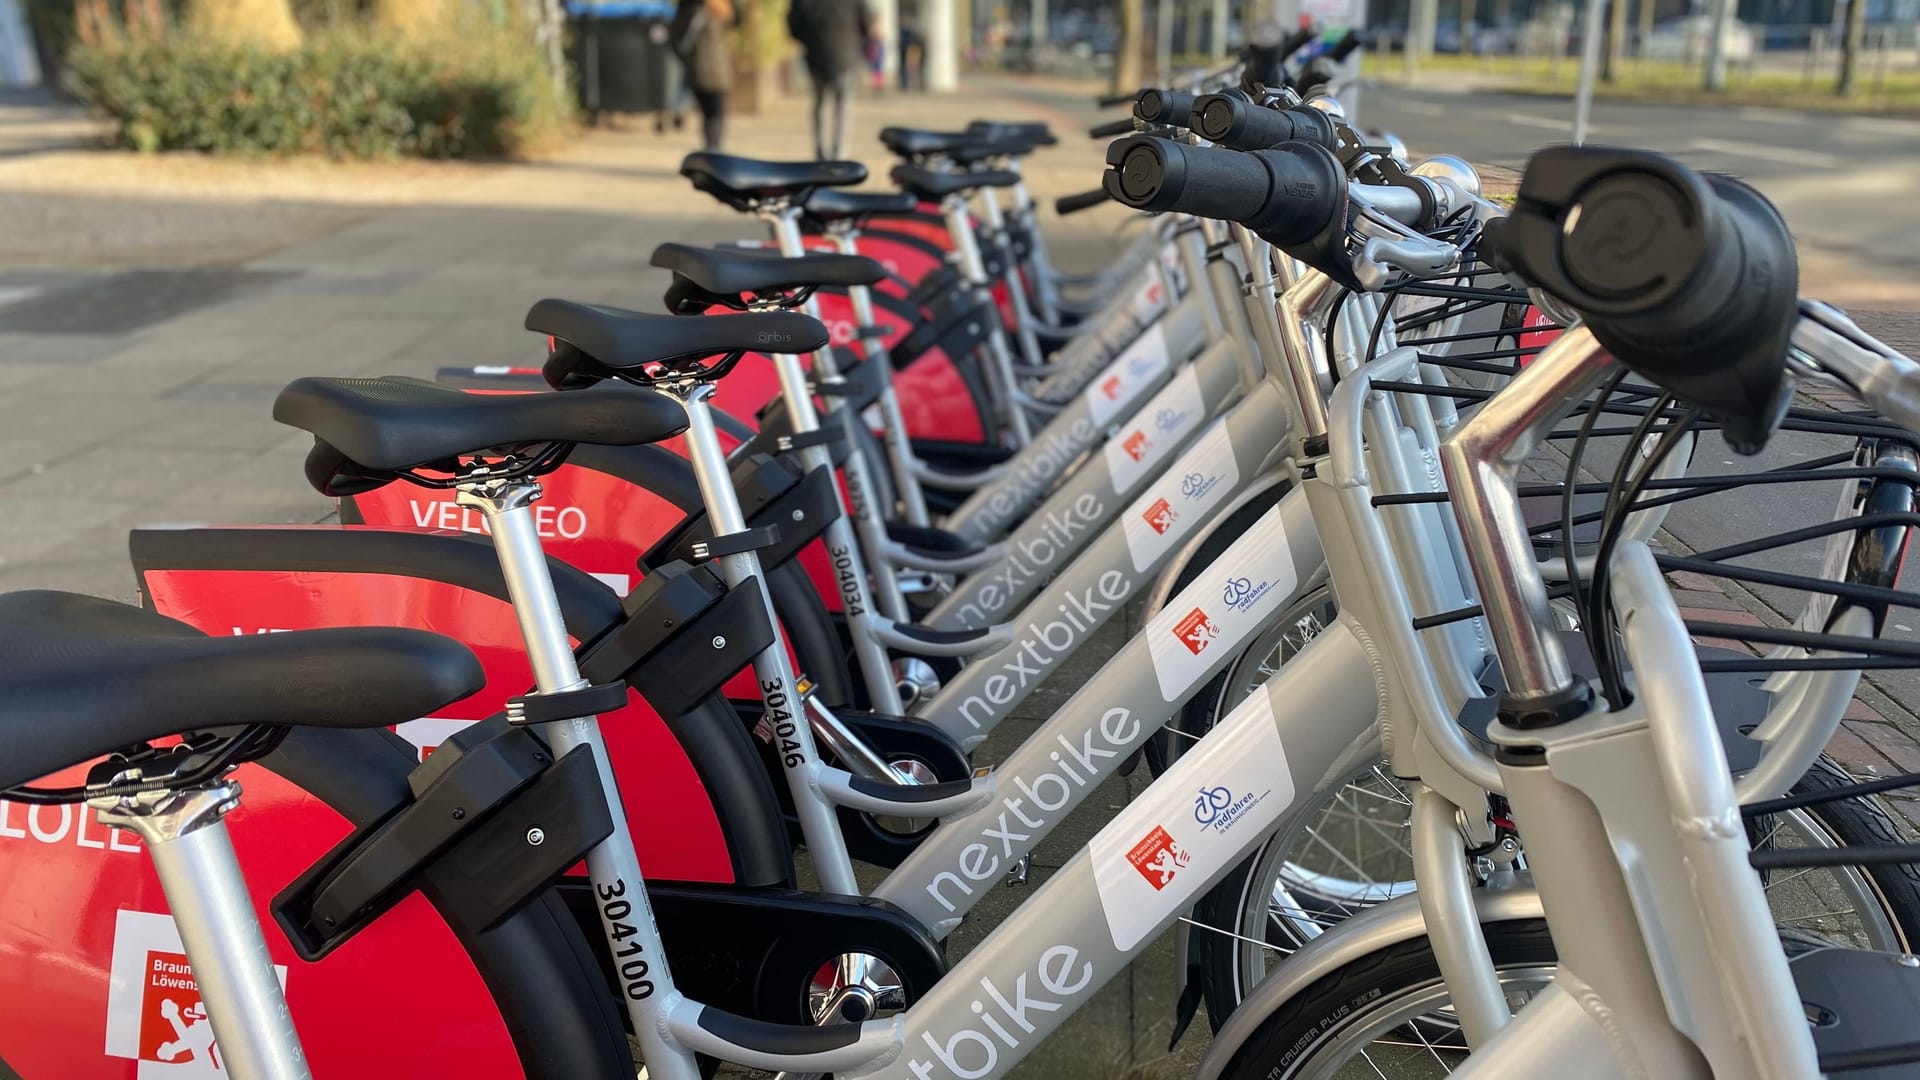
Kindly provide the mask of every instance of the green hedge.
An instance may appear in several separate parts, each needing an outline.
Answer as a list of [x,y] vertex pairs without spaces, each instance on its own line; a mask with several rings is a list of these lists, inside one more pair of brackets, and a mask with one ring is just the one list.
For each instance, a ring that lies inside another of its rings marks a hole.
[[564,125],[566,106],[555,99],[550,72],[533,43],[502,31],[421,43],[382,39],[359,32],[332,31],[314,35],[293,51],[281,53],[196,40],[177,30],[160,41],[76,47],[69,57],[69,82],[83,98],[117,124],[119,141],[141,151],[185,150],[224,154],[322,154],[339,158],[442,157],[494,157],[512,155]]

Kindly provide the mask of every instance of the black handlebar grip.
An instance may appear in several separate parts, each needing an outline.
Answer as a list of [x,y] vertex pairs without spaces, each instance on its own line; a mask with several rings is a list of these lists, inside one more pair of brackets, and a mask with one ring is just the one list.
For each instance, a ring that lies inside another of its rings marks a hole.
[[1744,454],[1758,451],[1792,400],[1785,367],[1790,334],[1797,320],[1797,263],[1792,237],[1778,211],[1748,185],[1724,176],[1704,176],[1656,153],[1593,147],[1555,147],[1535,154],[1524,173],[1515,212],[1493,237],[1502,263],[1582,312],[1595,337],[1631,369],[1719,419],[1729,445]]
[[1055,202],[1056,213],[1062,217],[1108,202],[1111,197],[1104,188],[1097,188],[1090,191],[1058,198]]
[[1144,122],[1157,125],[1172,125],[1184,128],[1188,126],[1195,95],[1186,92],[1156,89],[1148,89],[1140,92],[1134,104],[1134,117]]
[[1210,94],[1196,99],[1193,106],[1191,129],[1213,143],[1242,150],[1262,149],[1295,140],[1312,142],[1333,149],[1337,143],[1334,121],[1330,115],[1317,109],[1301,107],[1277,110],[1255,104],[1238,95]]
[[1133,133],[1136,129],[1134,120],[1131,117],[1092,127],[1089,131],[1089,136],[1093,138],[1109,138]]
[[1101,95],[1097,99],[1097,106],[1101,108],[1110,108],[1125,105],[1132,105],[1138,97],[1138,92],[1130,93]]
[[1143,135],[1114,143],[1108,151],[1109,172],[1102,178],[1107,192],[1124,205],[1151,211],[1175,211],[1239,222],[1280,247],[1305,241],[1320,233],[1340,206],[1346,180],[1338,162],[1326,148],[1298,142],[1250,153],[1209,147],[1189,147],[1169,140]]

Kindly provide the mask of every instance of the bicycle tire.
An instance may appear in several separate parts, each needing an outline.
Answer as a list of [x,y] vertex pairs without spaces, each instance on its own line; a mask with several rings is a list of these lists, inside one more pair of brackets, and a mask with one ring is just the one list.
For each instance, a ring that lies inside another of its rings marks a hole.
[[[1282,1080],[1302,1073],[1315,1051],[1329,1047],[1328,1038],[1368,1015],[1368,1010],[1441,981],[1428,937],[1422,936],[1379,949],[1324,976],[1281,1004],[1233,1054],[1220,1074],[1221,1080]],[[1481,924],[1496,971],[1555,964],[1557,959],[1544,919],[1523,919]]]

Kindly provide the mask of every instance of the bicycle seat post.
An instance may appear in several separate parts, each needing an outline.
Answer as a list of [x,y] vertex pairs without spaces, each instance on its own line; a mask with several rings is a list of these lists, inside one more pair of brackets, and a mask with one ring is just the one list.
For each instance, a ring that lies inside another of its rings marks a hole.
[[[862,355],[867,362],[877,364],[883,381],[878,403],[884,422],[883,436],[900,502],[909,524],[923,527],[932,524],[924,494],[913,466],[917,460],[892,377],[890,357],[884,343],[872,334],[877,328],[870,286],[854,284],[848,291],[861,341]],[[831,227],[828,232],[840,254],[858,255],[856,226],[849,222]]]
[[[531,507],[542,495],[541,483],[532,476],[502,476],[499,467],[478,463],[464,466],[456,484],[456,503],[483,513],[528,654],[538,695],[552,695],[587,689],[571,645]],[[615,825],[612,834],[588,851],[587,863],[603,928],[617,955],[651,961],[654,985],[670,986],[664,946],[653,918],[616,918],[612,907],[647,909],[644,880],[597,715],[588,715],[539,725],[556,761],[582,745],[591,748],[604,795]],[[651,997],[628,994],[624,1003],[653,1076],[691,1077],[696,1074],[690,1055],[667,1042],[659,1033],[658,1005]]]
[[311,1075],[223,817],[239,805],[240,786],[228,776],[197,787],[108,796],[88,800],[101,824],[135,832],[144,843],[157,874],[207,1012],[225,1071],[238,1080],[307,1080]]
[[[814,790],[813,775],[823,764],[805,713],[806,705],[782,638],[776,633],[774,641],[754,658],[753,666],[796,808],[821,884],[827,891],[852,896],[860,893],[834,807]],[[655,387],[682,402],[687,416],[686,447],[712,523],[712,544],[720,545],[749,532],[710,410],[714,386],[691,375],[655,382]],[[748,543],[715,552],[721,573],[729,588],[754,588],[758,593],[771,626],[780,627],[770,596],[759,579],[764,577],[757,549]]]

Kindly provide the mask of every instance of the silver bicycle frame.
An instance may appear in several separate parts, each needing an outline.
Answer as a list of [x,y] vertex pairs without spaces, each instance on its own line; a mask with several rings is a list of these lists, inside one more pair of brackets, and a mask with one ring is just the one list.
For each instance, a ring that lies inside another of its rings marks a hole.
[[129,797],[106,797],[89,800],[101,824],[138,833],[154,866],[215,1037],[223,1069],[238,1080],[309,1080],[310,1071],[224,820],[240,801],[240,785],[229,778],[189,791],[162,790]]
[[[940,629],[970,629],[996,624],[1019,611],[1060,568],[1069,566],[1100,532],[1119,520],[1120,509],[1172,466],[1173,456],[1192,443],[1200,430],[1262,380],[1261,364],[1249,348],[1244,305],[1234,295],[1239,272],[1226,259],[1211,259],[1204,269],[1214,288],[1195,293],[1193,301],[1218,296],[1205,327],[1193,333],[1196,343],[1210,342],[1186,365],[1175,362],[1165,348],[1172,321],[1195,310],[1190,301],[1152,328],[1111,366],[1116,369],[1097,381],[1061,417],[1079,426],[1079,411],[1106,436],[1097,453],[1088,454],[1055,485],[1050,494],[1006,535],[1007,558],[960,581],[923,621]],[[1043,441],[1055,428],[1051,425],[1039,435]],[[1282,431],[1268,445],[1281,445]],[[1135,356],[1142,344],[1152,348]],[[1149,384],[1159,388],[1148,397]]]
[[[980,487],[945,519],[945,528],[979,543],[995,539],[1031,511],[1088,450],[1107,435],[1110,426],[1138,409],[1219,332],[1218,301],[1203,288],[1197,288],[1162,314],[1136,322],[1130,317],[1122,321],[1125,341],[1110,349],[1104,336],[1088,337],[1073,357],[1064,358],[1062,370],[1036,392],[1065,406],[1016,454],[1001,466],[1002,478]],[[1182,258],[1195,260],[1194,273],[1204,280],[1204,252],[1185,243]]]

